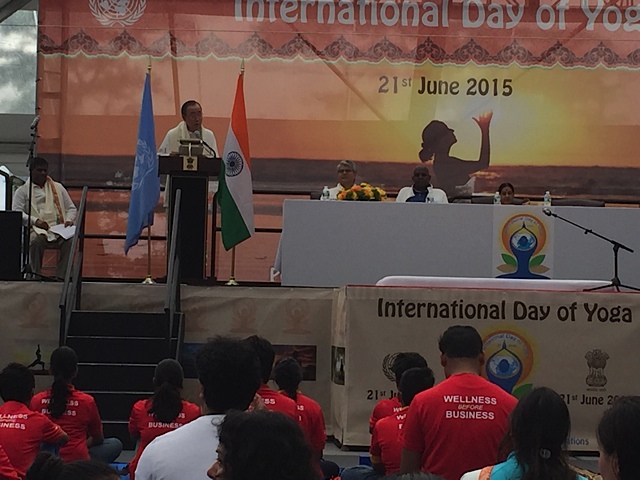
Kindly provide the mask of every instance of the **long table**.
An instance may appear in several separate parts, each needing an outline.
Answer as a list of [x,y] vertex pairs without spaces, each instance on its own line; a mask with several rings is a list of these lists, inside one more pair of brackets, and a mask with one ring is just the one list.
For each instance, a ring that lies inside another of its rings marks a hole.
[[[390,202],[324,202],[309,200],[285,200],[283,208],[283,230],[279,252],[282,285],[336,287],[348,284],[373,285],[383,277],[394,275],[491,278],[497,276],[494,263],[495,229],[494,221],[496,212],[521,213],[534,215],[548,223],[553,232],[548,241],[553,252],[553,263],[549,278],[584,280],[610,280],[613,275],[613,257],[611,245],[564,222],[544,216],[540,206],[504,206],[456,204],[406,204]],[[554,212],[636,249],[636,254],[620,251],[620,278],[627,284],[640,286],[640,209],[631,208],[552,207]]]

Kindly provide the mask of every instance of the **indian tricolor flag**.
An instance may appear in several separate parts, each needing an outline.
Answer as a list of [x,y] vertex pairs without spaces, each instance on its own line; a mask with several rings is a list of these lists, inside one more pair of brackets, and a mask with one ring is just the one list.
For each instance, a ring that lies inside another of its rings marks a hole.
[[223,152],[221,173],[225,172],[219,177],[219,204],[221,208],[221,231],[223,245],[227,251],[252,236],[254,232],[254,217],[252,191],[252,182],[249,147],[248,134],[243,87],[243,72],[238,77],[236,92],[232,111],[230,124]]

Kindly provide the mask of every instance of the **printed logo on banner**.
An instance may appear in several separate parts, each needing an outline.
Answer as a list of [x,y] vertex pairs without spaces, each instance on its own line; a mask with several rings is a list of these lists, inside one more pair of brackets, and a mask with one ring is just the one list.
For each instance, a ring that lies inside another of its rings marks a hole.
[[505,218],[504,212],[497,208],[494,217],[494,223],[496,230],[494,245],[494,266],[500,273],[496,278],[531,279],[548,279],[552,261],[550,242],[549,228],[540,216],[530,213],[519,213]]
[[384,374],[390,381],[394,382],[396,381],[394,372],[392,371],[392,367],[395,360],[398,354],[398,352],[394,353],[388,354],[383,358],[382,365],[382,370]]
[[89,0],[89,8],[96,19],[104,26],[112,26],[116,25],[123,26],[128,26],[132,25],[141,18],[144,13],[146,6],[146,0]]
[[484,373],[487,379],[501,388],[519,398],[532,389],[533,385],[526,382],[532,372],[534,365],[534,353],[530,341],[521,333],[510,330],[499,330],[486,335],[483,340],[483,346],[485,357],[485,364]]
[[589,373],[585,380],[587,385],[590,387],[604,387],[607,383],[607,378],[604,373],[607,361],[610,358],[608,354],[597,348],[586,353],[585,357],[589,368]]

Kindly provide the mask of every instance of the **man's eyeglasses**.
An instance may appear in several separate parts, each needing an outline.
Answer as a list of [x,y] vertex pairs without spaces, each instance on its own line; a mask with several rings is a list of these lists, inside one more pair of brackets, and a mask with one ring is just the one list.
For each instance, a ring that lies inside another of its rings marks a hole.
[[422,178],[426,177],[430,177],[430,175],[426,173],[416,173],[418,174],[414,174],[414,177]]
[[354,171],[350,169],[340,169],[336,172],[341,173],[351,173]]

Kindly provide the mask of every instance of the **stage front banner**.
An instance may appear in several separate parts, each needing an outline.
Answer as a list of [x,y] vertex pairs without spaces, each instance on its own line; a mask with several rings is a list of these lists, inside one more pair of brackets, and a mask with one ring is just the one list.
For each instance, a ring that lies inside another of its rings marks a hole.
[[[636,346],[640,319],[640,295],[632,294],[512,291],[506,292],[498,290],[377,287],[348,287],[341,288],[337,296],[332,328],[332,405],[335,437],[345,446],[369,446],[368,420],[376,401],[398,395],[390,368],[395,352],[416,351],[425,356],[439,383],[444,379],[438,347],[439,336],[451,325],[473,325],[483,338],[486,362],[482,369],[482,375],[517,397],[538,386],[548,386],[560,394],[569,408],[573,425],[567,448],[574,451],[598,451],[595,430],[600,416],[620,395],[640,395],[638,382],[640,354]],[[470,406],[454,405],[451,410],[458,412]],[[468,422],[484,421],[469,415]],[[478,412],[483,405],[474,405]]]
[[[239,338],[255,335],[263,336],[273,343],[278,357],[293,356],[302,364],[304,377],[300,390],[320,402],[331,434],[330,385],[330,321],[334,294],[333,289],[230,287],[226,288],[182,287],[182,309],[186,316],[185,339],[181,360],[187,377],[184,394],[189,400],[199,403],[199,389],[193,355],[200,346],[216,335],[227,335]],[[51,385],[52,379],[48,372],[51,352],[57,347],[60,317],[59,303],[62,284],[35,282],[0,282],[0,297],[2,301],[0,316],[5,345],[0,351],[0,369],[9,362],[19,362],[29,366],[37,376],[37,389],[41,390]],[[85,283],[83,287],[82,309],[100,311],[158,312],[163,310],[166,287],[162,285],[118,284],[103,284]]]
[[187,2],[179,0],[48,0],[39,7],[37,100],[41,118],[39,152],[62,164],[58,171],[73,180],[130,182],[143,80],[150,58],[157,142],[180,121],[180,104],[193,97],[203,105],[204,124],[215,132],[220,148],[228,125],[235,80],[244,60],[246,105],[255,181],[274,188],[293,185],[320,188],[335,177],[335,161],[349,158],[360,164],[360,178],[394,191],[410,182],[412,165],[423,161],[433,169],[435,183],[450,195],[480,191],[493,193],[501,181],[512,181],[518,194],[541,197],[547,189],[554,195],[574,195],[636,200],[637,154],[640,149],[640,98],[636,94],[640,57],[637,35],[640,28],[640,6],[589,0],[536,1],[428,0],[195,0]]

